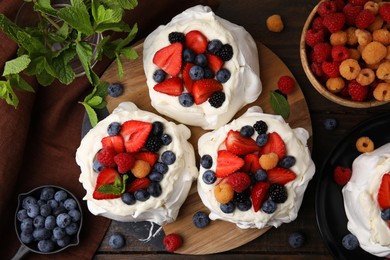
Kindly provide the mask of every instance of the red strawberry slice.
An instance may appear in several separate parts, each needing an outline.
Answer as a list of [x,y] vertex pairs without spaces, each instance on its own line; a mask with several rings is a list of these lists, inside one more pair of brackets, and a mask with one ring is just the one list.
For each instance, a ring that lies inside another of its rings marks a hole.
[[385,209],[390,208],[390,173],[387,173],[383,175],[380,187],[378,193],[377,199],[380,207],[382,208],[380,209]]
[[230,130],[228,133],[227,137],[225,140],[225,144],[226,148],[228,151],[238,155],[244,155],[259,151],[261,149],[256,143],[256,141],[249,137],[245,137],[241,136],[239,131]]
[[253,207],[255,212],[259,211],[268,194],[268,190],[270,185],[268,182],[257,182],[253,187],[251,191],[251,195]]
[[277,154],[280,161],[286,154],[286,151],[285,144],[281,137],[280,136],[277,132],[273,132],[268,135],[268,141],[264,147],[263,145],[263,148],[261,152],[263,154],[267,154],[273,152]]
[[279,167],[276,167],[272,169],[267,171],[267,177],[270,183],[274,183],[284,185],[289,182],[295,179],[296,178],[296,174],[292,171],[288,169]]
[[247,154],[244,158],[245,163],[241,170],[245,172],[251,173],[255,173],[257,170],[261,169],[261,167],[259,162],[259,158],[256,154],[250,153],[252,154]]
[[208,42],[207,38],[199,31],[198,30],[194,30],[189,32],[185,35],[185,43],[186,47],[191,49],[196,53],[198,54],[203,53],[205,52],[207,48]]
[[126,151],[130,153],[139,151],[144,145],[152,128],[152,124],[147,122],[144,122],[136,120],[130,120],[123,123],[121,128],[120,135],[123,137],[125,144]]
[[194,81],[190,76],[189,72],[190,70],[194,65],[190,63],[187,63],[184,67],[182,72],[182,76],[184,83],[185,87],[187,90],[187,91],[191,93],[193,87]]
[[232,186],[233,190],[239,193],[243,192],[246,189],[250,186],[251,182],[249,175],[243,172],[236,172],[223,179]]
[[182,65],[182,51],[183,47],[181,43],[177,42],[163,48],[156,52],[153,58],[153,63],[155,64],[167,73],[173,77],[177,76],[180,72]]
[[243,159],[228,151],[224,150],[219,150],[218,153],[217,163],[216,170],[216,177],[221,178],[227,177],[229,175],[235,172],[239,169],[244,165],[244,161]]
[[156,84],[153,88],[155,91],[166,94],[172,96],[179,96],[183,91],[183,84],[182,79],[177,77],[173,77],[163,81],[163,82]]
[[127,153],[118,153],[114,158],[114,160],[117,165],[118,172],[123,174],[131,170],[131,169],[134,165],[135,161],[135,159],[131,154]]
[[222,68],[223,64],[223,60],[219,57],[215,55],[211,54],[206,54],[207,59],[208,61],[208,65],[209,67],[214,73],[215,74]]
[[134,192],[141,189],[147,189],[149,186],[151,182],[151,180],[149,178],[145,177],[144,178],[140,178],[136,179],[132,182],[130,183],[126,189],[127,192]]
[[99,174],[96,183],[95,189],[93,193],[93,198],[98,200],[119,198],[122,195],[118,194],[110,194],[104,193],[97,191],[102,185],[110,184],[114,184],[116,178],[119,178],[121,181],[121,178],[119,174],[115,169],[111,168],[104,168]]
[[198,80],[193,84],[192,93],[194,97],[194,100],[197,105],[201,104],[207,100],[214,92],[221,91],[223,90],[223,87],[221,83],[214,79],[200,79],[202,80]]
[[114,136],[109,136],[102,138],[101,142],[103,147],[104,148],[108,148],[106,147],[112,148],[114,149],[116,153],[121,153],[125,151],[124,141],[122,136],[118,135]]
[[134,154],[134,155],[137,160],[142,160],[148,162],[151,167],[153,167],[155,163],[156,163],[159,157],[160,156],[156,153],[148,151],[144,151]]

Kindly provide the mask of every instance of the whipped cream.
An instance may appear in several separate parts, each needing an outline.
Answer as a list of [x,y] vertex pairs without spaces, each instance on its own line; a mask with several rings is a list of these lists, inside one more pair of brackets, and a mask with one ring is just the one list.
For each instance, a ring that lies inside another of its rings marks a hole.
[[[144,43],[143,62],[152,106],[160,113],[168,116],[182,123],[190,125],[199,126],[205,129],[214,129],[223,125],[230,121],[237,111],[245,105],[255,101],[261,93],[262,87],[259,75],[259,65],[258,54],[256,44],[250,34],[242,27],[232,23],[215,15],[209,7],[199,5],[188,9],[182,13],[176,16],[166,25],[161,25],[146,38]],[[192,30],[199,30],[210,40],[215,39],[219,39],[222,43],[231,45],[233,49],[233,55],[232,59],[224,63],[224,68],[228,69],[231,73],[231,77],[227,82],[223,84],[226,99],[222,106],[218,108],[214,108],[207,101],[199,105],[194,105],[190,107],[184,107],[179,103],[178,98],[154,91],[153,87],[156,83],[153,79],[153,74],[158,68],[152,61],[155,53],[160,49],[169,45],[168,34],[172,32],[180,32],[187,33]]]
[[[122,102],[108,117],[101,121],[85,135],[76,153],[76,161],[82,170],[79,179],[86,191],[86,195],[83,199],[87,201],[88,208],[93,215],[100,215],[112,219],[125,222],[151,221],[161,225],[172,222],[176,219],[180,208],[187,196],[193,181],[196,177],[198,173],[195,162],[195,157],[192,145],[187,141],[190,137],[191,133],[187,127],[181,124],[177,125],[168,121],[161,117],[152,113],[138,109],[135,104],[128,102]],[[164,133],[169,134],[172,138],[172,142],[168,145],[161,148],[159,152],[160,154],[167,150],[174,152],[176,156],[175,164],[169,165],[169,171],[165,174],[163,179],[160,183],[162,190],[162,194],[158,197],[150,197],[147,201],[143,202],[138,201],[133,205],[127,205],[122,202],[121,198],[102,200],[94,200],[93,194],[98,174],[93,169],[93,161],[97,152],[102,148],[101,139],[107,135],[107,128],[110,123],[115,122],[123,123],[130,119],[148,122],[161,121],[164,125]]]
[[387,225],[386,221],[382,220],[380,207],[377,201],[377,196],[383,175],[390,172],[390,142],[371,152],[362,154],[355,159],[352,166],[352,176],[350,180],[344,187],[342,191],[344,200],[345,211],[348,219],[348,223],[347,227],[349,231],[357,237],[361,248],[370,253],[379,257],[390,256],[390,229]]
[[[225,148],[224,142],[230,130],[238,130],[245,125],[254,125],[256,121],[262,120],[268,124],[268,132],[277,132],[281,137],[285,143],[287,154],[296,157],[296,164],[289,169],[296,173],[296,179],[290,182],[285,185],[288,195],[287,200],[283,203],[278,205],[276,210],[273,214],[268,214],[261,211],[254,212],[253,207],[247,211],[243,212],[237,209],[233,213],[227,214],[220,210],[220,205],[215,198],[214,191],[215,184],[211,185],[205,184],[202,179],[205,168],[201,167],[197,185],[198,191],[203,203],[210,211],[209,217],[213,220],[220,219],[234,223],[239,227],[243,229],[250,228],[263,228],[267,226],[279,227],[282,223],[287,223],[296,219],[300,207],[303,199],[304,193],[309,181],[313,177],[315,170],[315,166],[312,160],[307,144],[309,136],[308,132],[302,128],[291,129],[281,116],[262,113],[261,107],[256,106],[248,109],[242,116],[221,128],[205,134],[199,139],[198,144],[200,157],[206,154],[212,155],[213,163],[217,161],[217,151]],[[216,167],[216,162],[210,169],[215,171]],[[252,138],[257,138],[257,132]]]

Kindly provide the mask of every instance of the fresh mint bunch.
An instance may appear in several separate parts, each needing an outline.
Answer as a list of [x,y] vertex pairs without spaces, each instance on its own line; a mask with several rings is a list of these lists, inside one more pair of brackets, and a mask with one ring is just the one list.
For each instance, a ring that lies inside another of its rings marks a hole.
[[[95,89],[81,103],[85,108],[90,118],[92,126],[96,125],[97,119],[95,109],[103,108],[106,104],[104,99],[107,94],[107,83],[102,82],[93,70],[91,60],[101,61],[104,56],[117,59],[119,79],[123,77],[122,57],[129,59],[135,59],[139,56],[131,47],[127,47],[135,37],[138,30],[137,23],[132,28],[122,20],[125,10],[134,9],[138,4],[137,0],[69,0],[69,5],[59,8],[49,0],[25,0],[25,2],[32,2],[34,6],[34,12],[37,16],[39,22],[33,27],[23,28],[19,27],[4,15],[0,13],[0,27],[7,36],[17,42],[19,46],[16,58],[6,62],[0,83],[0,98],[17,108],[19,101],[14,91],[16,89],[25,91],[34,92],[33,87],[23,79],[21,75],[35,76],[39,84],[43,86],[49,86],[55,79],[64,84],[68,85],[75,79],[76,75],[69,62],[78,58],[88,79]],[[122,32],[128,34],[123,38],[112,40],[109,32]],[[98,36],[102,38],[98,43],[91,42],[92,38]]]

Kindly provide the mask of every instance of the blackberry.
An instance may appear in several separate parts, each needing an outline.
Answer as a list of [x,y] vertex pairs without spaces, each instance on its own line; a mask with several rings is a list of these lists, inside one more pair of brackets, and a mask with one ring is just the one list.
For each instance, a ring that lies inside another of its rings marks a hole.
[[234,194],[233,201],[237,203],[243,203],[248,200],[250,196],[249,197],[249,192],[245,191],[244,191],[240,193],[235,192]]
[[219,108],[224,103],[226,96],[225,98],[225,93],[221,91],[216,91],[218,92],[213,93],[209,99],[209,101],[210,105],[216,108]]
[[152,152],[156,152],[161,148],[162,144],[161,138],[158,136],[154,135],[150,135],[147,140],[145,146],[147,150]]
[[260,120],[261,121],[257,121],[253,126],[256,131],[259,135],[262,134],[266,133],[268,129],[268,127],[267,125],[264,121]]
[[272,201],[273,201],[276,203],[282,203],[286,201],[287,199],[287,192],[284,186],[285,185],[277,184],[272,184],[269,189],[269,195]]
[[233,54],[233,50],[232,46],[228,44],[224,44],[221,48],[216,54],[224,61],[228,61],[232,58]]
[[185,39],[185,35],[183,33],[179,32],[171,32],[168,36],[169,42],[172,43],[181,42],[179,43],[184,43]]
[[163,123],[159,121],[156,121],[152,123],[152,131],[151,131],[153,135],[157,136],[161,136],[163,133],[164,127]]

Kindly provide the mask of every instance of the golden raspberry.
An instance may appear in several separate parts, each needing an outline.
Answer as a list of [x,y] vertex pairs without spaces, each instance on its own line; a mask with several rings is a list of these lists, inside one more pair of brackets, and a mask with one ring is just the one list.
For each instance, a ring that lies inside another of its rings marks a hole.
[[384,21],[381,16],[376,16],[374,22],[372,24],[371,23],[367,29],[368,31],[373,32],[376,30],[381,29],[384,23]]
[[261,167],[265,170],[269,170],[274,168],[277,166],[278,162],[279,159],[277,154],[272,152],[270,153],[261,155],[259,159],[259,163]]
[[390,78],[390,62],[388,61],[381,63],[376,71],[376,74],[377,78],[384,80],[389,80]]
[[280,32],[283,30],[284,26],[280,15],[275,14],[267,18],[266,23],[268,30],[272,32]]
[[373,64],[366,64],[366,67],[371,69],[375,71],[379,68],[378,67],[383,63],[381,60],[381,62]]
[[346,59],[340,64],[339,69],[340,75],[344,78],[348,80],[352,80],[356,78],[360,72],[361,69],[359,64],[357,60],[351,59]]
[[361,54],[360,51],[356,50],[358,49],[350,48],[349,50],[349,54],[351,59],[359,60],[361,58]]
[[385,58],[386,60],[390,60],[390,45],[388,46],[387,47],[387,53]]
[[373,92],[374,98],[379,101],[390,101],[390,83],[379,83],[376,87]]
[[373,41],[376,41],[381,43],[386,46],[390,44],[390,32],[386,29],[377,29],[379,30],[375,30],[372,35],[373,37]]
[[366,30],[358,29],[356,29],[355,34],[356,35],[358,44],[364,46],[368,44],[372,41],[372,36],[370,32]]
[[366,86],[372,83],[375,79],[375,73],[372,69],[368,68],[364,68],[363,70],[362,68],[356,79],[356,81],[360,84],[364,86]]
[[378,63],[385,57],[387,53],[387,49],[382,43],[375,41],[374,41],[370,43],[363,49],[362,54],[362,59],[368,64],[373,64]]
[[344,45],[346,44],[348,39],[347,37],[347,33],[343,31],[337,31],[339,32],[332,33],[330,37],[330,43],[332,46],[339,45]]
[[352,46],[358,43],[358,41],[355,31],[356,33],[356,28],[354,27],[350,27],[345,31],[347,34],[347,44]]
[[375,15],[378,13],[379,7],[378,3],[377,3],[373,1],[369,1],[365,3],[364,8],[365,9],[369,10],[369,11]]
[[231,185],[227,183],[220,183],[219,185],[215,186],[214,191],[214,195],[217,201],[222,204],[225,204],[232,200],[234,195],[234,191]]
[[374,150],[374,144],[372,140],[368,137],[364,136],[365,137],[360,137],[356,142],[356,147],[358,151],[363,153],[367,152],[370,152]]
[[149,163],[145,161],[141,160],[136,160],[134,165],[131,171],[135,177],[140,178],[146,177],[149,173],[151,169],[151,167]]
[[345,81],[340,77],[336,77],[338,78],[329,78],[326,83],[326,86],[328,90],[332,93],[339,93],[345,86]]

